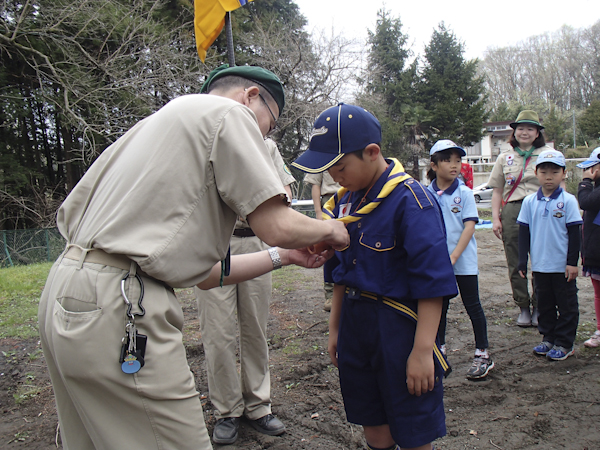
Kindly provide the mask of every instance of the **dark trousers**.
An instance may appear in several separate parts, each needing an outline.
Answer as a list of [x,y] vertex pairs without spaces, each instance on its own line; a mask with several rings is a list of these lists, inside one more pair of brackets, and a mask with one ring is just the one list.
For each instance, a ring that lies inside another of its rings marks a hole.
[[[489,345],[488,341],[486,317],[480,302],[478,287],[478,275],[455,275],[463,304],[470,318],[474,334],[476,347],[478,349],[487,349]],[[447,317],[447,313],[449,308],[450,298],[444,298],[442,314],[438,331],[438,337],[440,345],[445,344],[445,337]]]
[[534,272],[534,280],[539,312],[538,329],[544,340],[555,345],[571,349],[575,340],[579,317],[576,279],[567,283],[564,273],[548,273]]

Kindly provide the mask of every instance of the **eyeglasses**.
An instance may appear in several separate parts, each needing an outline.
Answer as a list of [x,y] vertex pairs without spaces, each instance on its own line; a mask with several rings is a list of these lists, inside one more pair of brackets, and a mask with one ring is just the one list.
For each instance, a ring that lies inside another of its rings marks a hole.
[[273,119],[274,123],[273,127],[271,128],[267,134],[267,136],[269,136],[273,134],[277,129],[277,120],[274,115],[272,111],[262,94],[259,93],[258,95],[267,108]]

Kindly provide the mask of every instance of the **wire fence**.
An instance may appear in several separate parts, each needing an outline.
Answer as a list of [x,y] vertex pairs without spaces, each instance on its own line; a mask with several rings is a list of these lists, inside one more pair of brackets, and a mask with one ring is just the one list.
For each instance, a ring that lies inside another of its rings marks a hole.
[[[46,229],[10,230],[0,230],[2,238],[0,260],[0,268],[55,261],[64,249],[66,242],[56,227]],[[312,200],[294,201],[293,208],[311,217],[314,217],[314,212]]]
[[0,256],[0,267],[10,267],[18,265],[23,265],[46,262],[51,262],[56,260],[65,247],[65,240],[59,232],[57,228],[49,228],[47,229],[11,230],[0,230],[2,238],[2,253]]
[[[46,262],[51,262],[56,260],[65,247],[65,240],[56,228],[48,228],[46,229],[16,230],[0,230],[2,237],[2,252],[0,256],[0,268]],[[586,159],[567,159],[567,170],[565,183],[567,192],[577,195],[577,185],[581,180],[582,170],[575,167],[577,163]],[[293,208],[304,214],[314,218],[314,209],[312,200],[295,200],[292,204]]]

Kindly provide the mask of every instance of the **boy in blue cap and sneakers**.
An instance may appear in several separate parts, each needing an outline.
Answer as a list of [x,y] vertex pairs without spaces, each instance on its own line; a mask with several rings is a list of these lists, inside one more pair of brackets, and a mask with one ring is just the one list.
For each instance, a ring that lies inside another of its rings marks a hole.
[[310,174],[326,171],[343,187],[324,205],[323,218],[340,220],[346,224],[351,241],[346,249],[336,252],[335,261],[325,268],[325,280],[335,282],[330,321],[329,352],[333,363],[339,368],[340,383],[348,421],[363,426],[368,448],[374,450],[392,450],[400,448],[431,450],[433,441],[446,434],[442,379],[449,367],[436,342],[436,335],[440,321],[443,297],[457,295],[456,281],[450,260],[439,206],[423,186],[406,174],[398,159],[384,159],[380,149],[381,127],[377,119],[363,108],[342,103],[321,113],[315,122],[308,150],[291,165]]
[[516,222],[520,225],[519,236],[519,274],[525,279],[527,267],[527,254],[531,255],[532,270],[539,311],[538,329],[544,340],[532,350],[536,355],[544,355],[550,360],[564,360],[574,353],[573,345],[575,340],[579,317],[576,278],[578,274],[578,265],[580,242],[580,228],[582,221],[577,200],[573,195],[564,191],[560,186],[565,178],[565,158],[558,150],[545,150],[538,155],[535,172],[541,186],[537,193],[526,196]]

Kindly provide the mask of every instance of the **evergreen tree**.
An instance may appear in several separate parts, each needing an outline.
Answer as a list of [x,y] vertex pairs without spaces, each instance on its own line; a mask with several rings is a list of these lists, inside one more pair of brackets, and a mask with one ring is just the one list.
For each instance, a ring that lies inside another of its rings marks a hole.
[[364,91],[357,96],[357,102],[374,113],[381,123],[383,134],[382,150],[386,156],[395,156],[405,161],[410,160],[413,153],[411,148],[406,145],[405,113],[402,107],[412,104],[411,98],[414,92],[414,87],[416,71],[416,63],[409,63],[409,59],[412,55],[411,51],[407,48],[408,36],[403,33],[401,19],[392,17],[385,8],[378,11],[375,31],[368,31],[368,42],[370,46],[367,60],[368,66],[360,81]]
[[544,135],[547,142],[554,142],[555,148],[560,148],[566,145],[566,141],[567,117],[562,114],[555,105],[552,105],[548,114],[543,122],[544,127]]
[[591,102],[590,106],[582,113],[578,121],[578,124],[586,140],[594,140],[597,144],[600,140],[600,100],[596,100]]
[[420,82],[417,89],[417,98],[420,104],[431,113],[432,117],[429,140],[434,141],[438,139],[452,139],[461,145],[470,146],[479,141],[482,135],[482,125],[487,119],[487,113],[485,109],[486,97],[484,91],[484,81],[482,77],[477,76],[477,70],[478,60],[464,61],[464,45],[458,41],[454,33],[446,28],[443,21],[434,32],[430,41],[425,50],[425,60]]

